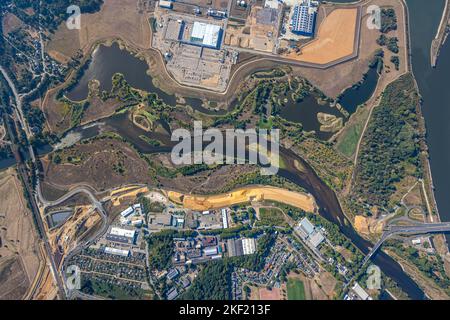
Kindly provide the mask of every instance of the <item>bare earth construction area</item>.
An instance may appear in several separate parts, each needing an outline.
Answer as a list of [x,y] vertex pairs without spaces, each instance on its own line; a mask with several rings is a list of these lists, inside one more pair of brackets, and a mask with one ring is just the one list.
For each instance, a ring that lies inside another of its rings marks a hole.
[[304,46],[301,50],[300,54],[293,52],[288,54],[287,58],[293,59],[299,61],[324,65],[341,59],[350,56],[354,53],[355,49],[354,45],[357,28],[358,8],[352,8],[350,9],[335,9],[325,18],[319,28],[316,39]]
[[[360,39],[361,6],[351,6],[344,8],[313,2],[284,3],[269,1],[263,5],[258,3],[249,3],[246,11],[237,17],[233,11],[228,15],[221,11],[213,11],[199,7],[195,14],[179,9],[178,6],[168,8],[164,5],[156,6],[153,19],[152,45],[164,58],[167,71],[178,83],[192,87],[200,87],[218,92],[225,92],[233,76],[233,71],[241,68],[240,59],[241,55],[258,55],[274,62],[288,63],[297,66],[325,69],[357,57]],[[304,21],[310,21],[309,25],[304,25]]]
[[172,191],[168,191],[168,196],[172,201],[182,203],[184,207],[194,210],[206,210],[220,208],[248,202],[267,200],[281,202],[299,208],[308,212],[316,212],[316,206],[314,199],[311,195],[295,192],[273,187],[247,187],[229,193],[209,196],[202,196],[184,195],[180,193]]

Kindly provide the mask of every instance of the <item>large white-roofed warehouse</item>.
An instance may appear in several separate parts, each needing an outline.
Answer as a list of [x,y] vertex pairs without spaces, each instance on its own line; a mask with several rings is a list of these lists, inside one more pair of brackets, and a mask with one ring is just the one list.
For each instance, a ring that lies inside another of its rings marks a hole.
[[218,49],[221,43],[222,31],[221,27],[217,25],[201,22],[195,21],[193,25],[192,30],[190,37],[189,43],[196,45],[212,48]]

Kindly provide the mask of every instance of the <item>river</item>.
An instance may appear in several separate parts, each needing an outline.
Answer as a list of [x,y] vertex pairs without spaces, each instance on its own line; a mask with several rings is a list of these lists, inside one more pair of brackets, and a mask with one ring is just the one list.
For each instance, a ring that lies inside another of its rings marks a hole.
[[[280,148],[280,154],[286,164],[287,169],[280,170],[280,175],[303,187],[314,196],[319,207],[319,212],[323,217],[339,226],[341,232],[347,237],[365,254],[369,252],[373,244],[359,236],[345,216],[341,208],[338,200],[334,192],[319,178],[311,167],[301,158],[293,152],[284,148]],[[418,286],[402,269],[398,263],[382,251],[379,251],[371,257],[372,262],[378,266],[385,274],[396,282],[403,291],[407,293],[409,297],[416,300],[425,298],[423,291]],[[295,169],[294,160],[296,160],[306,169],[302,171]]]
[[[450,69],[450,49],[448,45],[442,50],[437,69],[433,70],[429,67],[429,47],[439,22],[443,0],[434,0],[425,6],[420,0],[407,0],[410,5],[414,71],[424,98],[424,114],[427,122],[433,175],[437,189],[437,199],[443,220],[448,220],[450,211],[450,201],[445,198],[445,194],[450,192],[450,170],[446,170],[446,164],[450,162],[450,149],[445,149],[450,142],[448,138],[450,131],[450,109],[440,103],[450,101],[450,91],[445,89],[445,81]],[[281,155],[287,164],[288,169],[280,170],[280,175],[300,185],[312,194],[320,207],[320,214],[328,220],[337,224],[345,235],[364,253],[368,253],[373,244],[365,240],[356,233],[343,213],[335,194],[324,182],[320,180],[311,167],[291,151],[281,148]],[[173,102],[174,97],[166,94],[152,85],[151,78],[145,73],[146,67],[141,65],[141,61],[120,49],[117,45],[113,45],[113,55],[104,61],[100,57],[108,47],[100,46],[93,54],[93,61],[103,61],[99,64],[95,63],[87,69],[78,86],[69,93],[69,97],[75,100],[80,100],[85,98],[87,94],[87,83],[91,79],[100,77],[102,89],[111,88],[110,80],[113,73],[122,71],[131,85],[152,92],[156,92],[165,102]],[[163,147],[150,147],[138,138],[140,134],[153,138],[164,138],[154,136],[132,125],[125,113],[106,120],[104,124],[99,124],[93,127],[81,129],[78,133],[84,136],[96,136],[104,125],[108,130],[116,131],[129,140],[142,152],[167,152],[167,145]],[[424,293],[410,277],[403,271],[398,263],[381,251],[373,256],[372,261],[380,267],[384,273],[390,277],[413,299],[424,299]],[[128,60],[128,67],[123,70],[117,65],[116,60],[122,58]],[[307,169],[303,172],[296,170],[293,164],[294,159],[298,161]],[[127,76],[131,69],[132,77]]]
[[[445,43],[441,51],[436,68],[432,68],[430,62],[430,49],[431,41],[435,36],[445,4],[445,0],[437,0],[427,1],[426,6],[421,0],[407,0],[410,13],[413,71],[416,78],[423,101],[422,110],[427,128],[427,143],[429,147],[431,171],[435,188],[435,196],[441,220],[450,222],[450,171],[449,167],[450,161],[450,92],[449,88],[450,76],[450,45],[449,40]],[[450,243],[450,235],[447,235],[447,242]]]
[[[346,236],[365,254],[369,252],[373,244],[359,236],[354,230],[350,223],[346,218],[341,208],[338,200],[334,192],[317,175],[311,167],[300,157],[290,150],[280,147],[280,155],[287,168],[279,170],[279,175],[299,185],[313,195],[319,207],[319,212],[323,217],[339,226],[342,233]],[[168,140],[168,136],[154,136],[154,135],[134,126],[125,113],[110,118],[93,126],[85,128],[76,129],[83,138],[92,137],[100,133],[105,130],[117,132],[135,146],[138,151],[145,153],[149,153],[170,152],[174,143]],[[412,299],[423,299],[424,295],[421,289],[404,272],[398,263],[383,252],[378,252],[372,257],[372,261],[380,267],[386,275],[393,279]],[[156,138],[163,142],[163,145],[156,147],[149,145],[138,137],[143,134],[152,138]],[[301,172],[296,167],[295,160],[304,168]]]

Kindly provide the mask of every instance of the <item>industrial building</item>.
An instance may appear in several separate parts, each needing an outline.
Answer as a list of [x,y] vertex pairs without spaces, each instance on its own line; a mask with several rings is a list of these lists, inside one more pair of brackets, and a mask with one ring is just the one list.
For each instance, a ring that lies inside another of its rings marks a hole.
[[137,219],[139,220],[134,220],[129,223],[133,226],[138,227],[142,226],[144,221],[141,219]]
[[120,213],[121,216],[125,218],[129,216],[133,213],[134,213],[134,210],[132,206],[130,207],[129,207]]
[[223,228],[225,229],[228,228],[228,217],[227,210],[225,209],[221,209],[222,219]]
[[109,232],[106,236],[106,239],[109,241],[124,244],[134,244],[134,243],[136,239],[136,231],[134,230],[125,229],[116,227],[112,227]]
[[109,233],[111,235],[117,236],[130,238],[133,239],[135,238],[136,232],[135,230],[125,229],[116,227],[112,227]]
[[219,49],[221,44],[222,36],[223,32],[221,26],[214,24],[210,24],[206,22],[195,21],[191,22],[180,19],[175,20],[173,19],[169,19],[165,34],[165,39],[174,41],[178,41],[183,43],[206,48]]
[[124,218],[126,218],[136,214],[141,214],[141,206],[138,202],[138,204],[135,204],[129,207],[120,213],[120,215]]
[[316,249],[324,240],[324,236],[320,233],[322,232],[314,232],[310,237],[309,241]]
[[315,28],[317,13],[317,5],[310,0],[304,0],[301,4],[295,5],[293,9],[294,11],[293,16],[292,14],[291,29],[292,33],[304,36],[310,37],[314,36],[314,32]]
[[354,296],[350,299],[347,298],[346,300],[372,300],[372,299],[368,293],[356,282],[352,288],[353,293],[357,296],[355,298]]
[[228,256],[231,257],[238,256],[242,256],[243,254],[242,242],[241,239],[236,240],[234,239],[229,239],[227,240],[227,244]]
[[160,0],[159,3],[159,7],[168,9],[172,9],[172,1],[162,0]]
[[133,240],[127,237],[120,236],[108,234],[106,236],[106,240],[110,241],[111,242],[119,243],[124,244],[133,244],[134,242]]
[[302,238],[306,238],[314,232],[314,226],[307,218],[303,218],[299,223],[299,230],[301,233]]
[[241,240],[243,241],[242,242],[243,253],[244,255],[253,254],[256,250],[256,242],[254,238],[245,238]]
[[130,255],[130,251],[128,250],[123,250],[115,248],[109,247],[105,247],[104,252],[110,254],[117,255],[125,257],[128,257]]
[[167,294],[167,299],[170,300],[174,300],[178,295],[178,293],[177,288],[174,287],[170,289]]
[[179,272],[178,269],[174,268],[170,270],[169,271],[167,274],[167,278],[170,280],[172,280],[179,276]]
[[322,231],[316,230],[314,226],[307,218],[303,218],[295,229],[299,234],[304,241],[308,241],[314,248],[317,248],[325,239],[321,232]]
[[228,239],[227,242],[228,255],[231,257],[238,256],[246,255],[255,253],[256,249],[256,240],[253,238],[243,238],[241,239]]
[[217,19],[222,19],[227,17],[227,12],[213,9],[209,8],[207,12],[207,15]]
[[218,248],[216,247],[208,247],[203,250],[205,255],[207,256],[211,256],[219,254],[218,253]]
[[195,21],[193,24],[192,31],[190,35],[190,44],[211,48],[218,49],[220,46],[222,35],[222,30],[220,26],[212,24],[207,24],[209,23]]

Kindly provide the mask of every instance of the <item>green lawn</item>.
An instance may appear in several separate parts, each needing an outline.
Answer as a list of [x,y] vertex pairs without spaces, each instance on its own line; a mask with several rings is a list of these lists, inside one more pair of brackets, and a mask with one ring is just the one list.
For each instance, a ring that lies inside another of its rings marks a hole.
[[361,133],[367,119],[369,110],[365,107],[359,107],[356,113],[352,115],[353,121],[350,121],[346,126],[340,137],[338,137],[336,145],[336,149],[344,155],[350,159],[355,153],[357,144],[361,135]]
[[260,208],[259,212],[260,216],[260,220],[258,224],[258,225],[267,226],[275,226],[288,227],[288,223],[287,223],[283,214],[281,210],[276,208]]
[[259,121],[258,126],[260,129],[264,129],[271,130],[273,126],[273,121],[272,116],[269,116],[266,121],[262,116],[261,116]]
[[356,147],[360,137],[362,130],[364,126],[364,122],[357,122],[350,125],[347,129],[343,134],[343,136],[340,140],[336,145],[336,147],[341,153],[349,158],[353,156],[356,150]]
[[288,300],[305,300],[305,291],[303,282],[301,280],[294,278],[289,278],[287,284],[287,292]]

